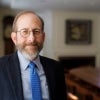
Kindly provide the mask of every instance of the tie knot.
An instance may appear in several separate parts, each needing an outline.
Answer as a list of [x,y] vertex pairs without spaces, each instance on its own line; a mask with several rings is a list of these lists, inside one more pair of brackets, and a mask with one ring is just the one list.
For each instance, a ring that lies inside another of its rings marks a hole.
[[29,64],[30,69],[31,68],[35,68],[35,63],[31,61]]

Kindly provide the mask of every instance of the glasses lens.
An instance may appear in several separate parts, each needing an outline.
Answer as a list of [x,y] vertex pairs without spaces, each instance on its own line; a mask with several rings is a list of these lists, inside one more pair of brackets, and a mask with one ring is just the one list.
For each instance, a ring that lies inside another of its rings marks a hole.
[[29,33],[27,29],[22,29],[20,32],[21,36],[26,37],[28,37]]
[[33,30],[34,35],[36,36],[40,36],[41,34],[41,30],[37,29]]

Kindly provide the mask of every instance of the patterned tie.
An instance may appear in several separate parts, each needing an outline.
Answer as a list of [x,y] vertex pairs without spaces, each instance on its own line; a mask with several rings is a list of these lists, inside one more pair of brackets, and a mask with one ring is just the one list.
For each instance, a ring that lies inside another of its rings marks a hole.
[[30,78],[31,82],[32,94],[32,100],[42,100],[42,95],[41,91],[40,80],[36,70],[36,65],[32,62],[31,61],[29,65],[30,69]]

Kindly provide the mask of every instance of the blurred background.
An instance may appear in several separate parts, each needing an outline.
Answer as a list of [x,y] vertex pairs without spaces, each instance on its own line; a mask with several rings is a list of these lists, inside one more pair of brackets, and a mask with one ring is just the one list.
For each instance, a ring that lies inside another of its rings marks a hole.
[[15,16],[19,11],[26,10],[30,10],[34,11],[40,15],[44,20],[45,24],[45,29],[46,37],[44,47],[41,53],[43,55],[60,61],[65,69],[65,71],[69,71],[69,70],[74,68],[83,67],[83,69],[73,70],[71,70],[71,73],[67,74],[65,72],[65,75],[66,83],[68,87],[68,92],[73,94],[79,98],[80,99],[68,99],[71,100],[100,100],[100,86],[99,82],[100,76],[99,78],[100,69],[93,69],[96,68],[100,68],[100,0],[0,0],[0,56],[6,55],[11,53],[15,51],[15,48],[10,37],[11,29],[13,21]]

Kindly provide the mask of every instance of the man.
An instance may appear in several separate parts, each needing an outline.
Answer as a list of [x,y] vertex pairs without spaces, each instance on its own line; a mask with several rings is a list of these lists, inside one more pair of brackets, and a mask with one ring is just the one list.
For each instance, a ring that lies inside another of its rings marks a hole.
[[10,55],[5,56],[1,58],[0,59],[0,100],[35,100],[37,99],[32,99],[32,90],[30,78],[30,70],[29,65],[30,61],[35,63],[37,72],[39,77],[41,86],[42,98],[41,100],[66,100],[66,89],[65,85],[63,69],[58,62],[49,58],[44,57],[39,55],[39,53],[43,47],[44,39],[45,41],[44,23],[41,17],[38,16],[38,15],[31,11],[26,11],[19,13],[15,18],[12,29],[11,37],[17,49],[18,50],[14,53]]

